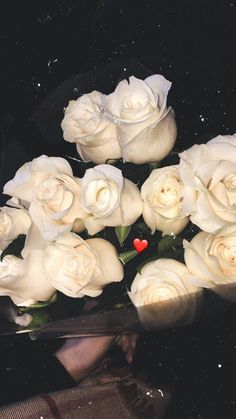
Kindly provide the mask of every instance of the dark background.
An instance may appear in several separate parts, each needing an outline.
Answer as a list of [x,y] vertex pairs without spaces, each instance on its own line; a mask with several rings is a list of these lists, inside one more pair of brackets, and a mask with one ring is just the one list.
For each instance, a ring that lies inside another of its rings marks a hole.
[[[66,80],[78,74],[85,73],[115,61],[135,58],[154,73],[160,73],[173,82],[169,100],[176,113],[178,128],[177,148],[182,149],[208,140],[219,134],[233,134],[236,130],[235,32],[236,10],[235,0],[223,1],[159,1],[80,0],[76,1],[22,1],[18,2],[8,1],[0,15],[0,118],[2,135],[5,151],[1,155],[1,185],[14,174],[17,168],[26,161],[49,150],[58,154],[66,145],[57,137],[50,145],[29,129],[27,121],[31,113],[51,91]],[[192,418],[236,418],[236,384],[235,379],[236,361],[236,311],[225,315],[213,322],[165,332],[140,340],[136,362],[137,371],[145,367],[149,379],[157,384],[163,383],[174,386],[176,393],[173,403],[172,417],[177,419]],[[19,337],[15,340],[7,338],[1,352],[2,360],[6,355],[7,349],[32,352],[36,343],[30,343],[27,337]]]

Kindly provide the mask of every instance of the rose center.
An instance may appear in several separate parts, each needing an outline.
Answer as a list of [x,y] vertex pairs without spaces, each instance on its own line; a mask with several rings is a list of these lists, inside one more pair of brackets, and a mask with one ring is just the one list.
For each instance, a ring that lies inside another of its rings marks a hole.
[[236,188],[236,174],[234,173],[230,173],[228,174],[224,177],[223,182],[227,189],[231,190],[235,190]]
[[100,179],[89,184],[85,192],[85,196],[84,201],[86,210],[87,210],[95,215],[108,215],[113,211],[116,204],[118,195],[117,186],[115,183],[109,180],[102,180]]
[[73,200],[73,194],[66,186],[63,182],[58,179],[54,178],[50,178],[42,183],[39,188],[36,194],[36,199],[40,201],[46,207],[48,211],[53,212],[58,212],[66,210],[72,206]]
[[97,191],[96,200],[96,201],[102,203],[100,204],[106,205],[109,200],[110,194],[109,189],[105,187],[101,188],[101,189]]
[[236,245],[230,247],[222,245],[221,248],[221,252],[224,259],[230,263],[233,264],[236,262]]
[[148,98],[143,93],[141,97],[141,95],[135,94],[134,93],[127,96],[126,97],[124,101],[124,109],[129,110],[138,109],[136,110],[144,108],[147,104],[148,102]]
[[165,206],[171,206],[176,205],[176,203],[181,201],[182,199],[182,184],[175,178],[171,178],[166,181],[162,186],[153,184],[153,192],[150,197],[150,200],[153,205],[158,206],[158,205]]
[[77,274],[79,267],[78,261],[76,257],[68,256],[65,261],[64,266],[63,272],[66,276],[75,277],[77,276]]

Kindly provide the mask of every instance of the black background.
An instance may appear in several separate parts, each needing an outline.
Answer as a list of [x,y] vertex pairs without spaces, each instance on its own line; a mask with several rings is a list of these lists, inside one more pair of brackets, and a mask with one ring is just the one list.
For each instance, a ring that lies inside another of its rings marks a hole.
[[[16,169],[24,162],[45,152],[44,145],[27,132],[27,119],[36,106],[56,87],[74,75],[87,72],[119,59],[135,58],[154,73],[160,73],[173,82],[169,99],[175,111],[178,125],[178,148],[183,149],[195,143],[205,142],[219,134],[232,134],[236,131],[235,122],[236,113],[235,38],[236,5],[235,0],[223,1],[135,1],[104,0],[92,1],[33,1],[8,2],[0,12],[0,120],[6,136],[6,149],[4,170],[2,174],[1,185],[14,174]],[[178,419],[187,418],[236,418],[236,383],[235,379],[236,361],[236,311],[213,322],[165,332],[140,340],[136,362],[136,370],[146,368],[150,381],[172,385],[176,390],[171,417]],[[6,357],[7,345],[13,350],[34,352],[34,345],[23,336],[14,340],[6,338],[2,346],[1,357]],[[55,146],[55,155],[63,147],[61,143]]]

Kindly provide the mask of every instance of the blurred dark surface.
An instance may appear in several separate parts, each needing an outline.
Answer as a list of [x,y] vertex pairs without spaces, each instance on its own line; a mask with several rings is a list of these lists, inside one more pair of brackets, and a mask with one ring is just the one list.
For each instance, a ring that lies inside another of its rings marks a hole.
[[[153,73],[160,73],[173,82],[169,100],[176,113],[178,128],[177,148],[181,150],[195,143],[205,142],[219,134],[233,134],[236,130],[235,31],[236,5],[235,0],[223,1],[154,1],[82,0],[77,1],[17,2],[9,1],[0,15],[0,103],[1,145],[5,147],[1,155],[1,187],[23,163],[43,153],[62,155],[73,149],[61,139],[60,134],[50,141],[43,139],[40,133],[28,122],[28,118],[50,92],[63,82],[77,75],[88,72],[117,60],[136,59]],[[215,419],[220,418],[232,419],[236,417],[236,310],[214,321],[168,331],[142,337],[139,342],[135,362],[135,372],[161,388],[162,383],[174,388],[175,392],[169,417],[177,419]],[[35,351],[53,352],[59,342],[31,342],[27,335],[0,339],[0,371],[9,371],[9,380],[14,379],[14,370],[17,366],[15,361],[26,355],[30,357]],[[107,86],[111,86],[109,77],[107,73]]]

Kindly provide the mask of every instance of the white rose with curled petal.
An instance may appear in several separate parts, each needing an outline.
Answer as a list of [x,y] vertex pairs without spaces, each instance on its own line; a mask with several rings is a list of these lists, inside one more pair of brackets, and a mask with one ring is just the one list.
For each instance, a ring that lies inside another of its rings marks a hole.
[[172,234],[170,233],[178,234],[185,228],[189,221],[189,217],[184,216],[182,212],[183,200],[183,183],[179,173],[178,166],[168,166],[158,169],[154,169],[142,186],[141,193],[144,202],[143,209],[143,217],[146,224],[150,227],[152,234],[157,230],[161,231],[165,234]]
[[125,226],[131,225],[138,219],[142,212],[143,205],[140,192],[138,188],[134,183],[123,177],[122,172],[116,167],[107,164],[105,165],[99,165],[86,171],[84,176],[81,180],[81,208],[87,213],[87,217],[82,220],[90,235],[95,234],[106,227]]
[[29,215],[27,210],[15,208],[5,206],[0,209],[0,249],[3,250],[16,238],[21,234],[27,234],[31,224],[31,219]]
[[33,251],[24,259],[22,259],[12,255],[6,255],[0,263],[0,296],[9,296],[16,305],[21,306],[29,306],[38,302],[42,302],[49,301],[56,291],[56,290],[48,280],[43,270],[42,260],[43,252],[39,251]]
[[80,208],[80,180],[74,177],[69,163],[64,159],[57,157],[48,157],[43,155],[24,165],[17,171],[15,177],[4,186],[4,193],[20,199],[24,204],[28,206],[30,216],[35,224],[38,228],[44,240],[53,240],[63,233],[71,230],[76,219],[84,216],[84,212]]
[[91,160],[97,164],[104,163],[109,159],[117,159],[121,157],[120,147],[117,138],[117,133],[115,124],[110,121],[105,115],[103,111],[103,94],[96,91],[80,96],[77,100],[70,101],[68,107],[66,108],[64,118],[61,124],[63,135],[65,140],[76,144],[77,150],[83,160],[87,161]]
[[235,224],[236,220],[236,135],[228,135],[224,136],[219,136],[205,144],[195,145],[189,149],[180,154],[180,173],[184,183],[184,200],[183,211],[185,215],[190,215],[191,221],[203,230],[212,233],[217,231],[225,225]]
[[110,114],[117,126],[117,135],[121,150],[121,154],[124,161],[139,164],[150,162],[159,161],[169,154],[176,140],[177,131],[174,113],[172,109],[167,107],[167,95],[172,84],[161,75],[154,75],[142,80],[138,79],[133,76],[129,78],[129,82],[126,80],[121,81],[113,93],[105,97],[104,100],[106,111]]
[[85,241],[74,233],[68,233],[56,241],[50,244],[45,251],[44,262],[44,268],[53,286],[66,295],[74,298],[79,297],[88,296],[95,297],[101,294],[105,285],[114,282],[120,282],[123,278],[123,268],[122,264],[118,258],[118,255],[114,246],[106,240],[98,238],[90,239]]
[[190,322],[194,317],[201,290],[184,279],[188,271],[184,264],[175,260],[165,258],[149,262],[142,267],[141,272],[137,274],[131,286],[131,290],[128,294],[132,302],[137,308],[141,322],[146,326],[152,328],[172,326],[180,322],[184,324]]
[[[34,193],[34,187],[41,183],[40,174],[43,180],[46,172],[48,177],[55,174],[65,174],[73,177],[73,173],[71,167],[68,162],[64,159],[59,157],[49,157],[45,155],[41,155],[40,157],[34,159],[30,162],[26,163],[21,167],[17,171],[14,178],[5,184],[4,188],[3,193],[20,199],[29,203],[32,201]],[[27,188],[25,187],[25,183],[30,186]]]
[[184,241],[184,256],[186,265],[190,273],[189,274],[188,279],[194,284],[200,287],[208,288],[212,288],[221,295],[232,300],[236,301],[236,224],[225,226],[216,233],[199,232],[190,242]]

